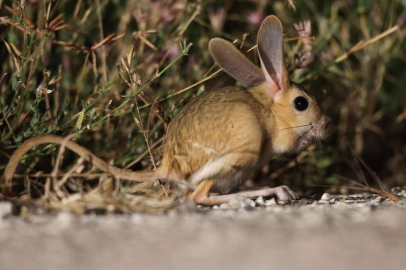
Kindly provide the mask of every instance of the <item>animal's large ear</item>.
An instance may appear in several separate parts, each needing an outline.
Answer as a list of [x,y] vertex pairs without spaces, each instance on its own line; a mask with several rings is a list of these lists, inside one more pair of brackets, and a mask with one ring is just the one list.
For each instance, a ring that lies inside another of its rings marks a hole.
[[210,41],[209,46],[209,50],[216,63],[227,73],[234,78],[239,82],[246,88],[258,85],[266,80],[263,73],[259,67],[258,67],[249,60],[231,43],[223,39],[219,38],[215,38]]
[[274,94],[281,90],[286,90],[289,86],[289,81],[287,69],[284,61],[283,44],[283,28],[279,19],[276,16],[272,15],[265,18],[259,30],[257,38],[258,51],[261,63],[261,67],[264,73],[266,80],[271,87],[271,89]]

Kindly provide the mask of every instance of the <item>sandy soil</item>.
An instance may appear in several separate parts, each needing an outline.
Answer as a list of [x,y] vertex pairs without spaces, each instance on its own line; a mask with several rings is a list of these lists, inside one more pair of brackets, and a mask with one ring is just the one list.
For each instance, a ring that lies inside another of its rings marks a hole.
[[406,269],[406,201],[396,203],[384,202],[317,204],[301,206],[279,205],[256,207],[250,210],[240,209],[187,211],[159,216],[136,214],[124,216],[86,216],[78,217],[68,213],[60,213],[55,216],[33,216],[26,220],[8,215],[9,207],[8,203],[0,203],[0,254],[0,270],[18,270],[119,269],[269,269],[353,269],[362,270],[385,269],[402,270]]

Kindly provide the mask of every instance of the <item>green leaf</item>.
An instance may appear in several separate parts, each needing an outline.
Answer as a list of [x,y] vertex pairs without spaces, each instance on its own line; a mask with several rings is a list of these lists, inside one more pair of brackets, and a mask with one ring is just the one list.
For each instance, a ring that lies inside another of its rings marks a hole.
[[82,126],[85,114],[85,112],[83,109],[79,114],[79,116],[76,122],[75,126],[76,130],[80,130]]

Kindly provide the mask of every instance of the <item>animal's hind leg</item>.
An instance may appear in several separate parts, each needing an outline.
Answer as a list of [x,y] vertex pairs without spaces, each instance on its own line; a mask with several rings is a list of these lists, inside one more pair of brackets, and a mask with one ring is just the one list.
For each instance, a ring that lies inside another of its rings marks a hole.
[[215,195],[209,196],[210,189],[212,188],[215,183],[218,184],[223,181],[226,186],[232,186],[237,181],[245,176],[250,171],[249,168],[254,168],[257,161],[256,148],[252,149],[245,149],[238,152],[231,152],[207,163],[198,171],[194,174],[192,176],[190,180],[192,184],[198,184],[198,185],[192,196],[196,203],[204,205],[216,205],[229,202],[237,197],[250,198],[255,198],[260,196],[267,197],[274,197],[278,200],[288,201],[293,200],[298,198],[296,194],[286,186],[281,186],[273,188],[268,187],[263,189],[251,191],[245,191],[232,194],[222,195]]
[[200,183],[191,195],[193,199],[197,204],[211,205],[213,204],[208,204],[208,198],[210,190],[214,184],[214,181],[212,180],[205,180]]
[[268,187],[263,189],[251,191],[245,191],[231,194],[223,195],[215,195],[209,196],[209,192],[214,183],[214,180],[203,180],[199,185],[193,193],[192,197],[197,204],[206,205],[216,205],[224,203],[228,203],[232,200],[238,197],[249,198],[255,198],[260,196],[267,197],[271,196],[275,197],[279,200],[288,201],[298,199],[298,197],[289,187],[285,186],[281,186],[274,188],[270,188]]
[[274,197],[278,200],[285,201],[291,201],[299,198],[289,187],[285,186],[278,186],[280,187],[271,188],[267,187],[262,189],[250,191],[244,191],[231,194],[221,195],[217,195],[209,196],[208,199],[214,202],[217,201],[225,202],[229,202],[233,199],[237,197],[249,198],[253,199],[261,196],[266,197]]
[[214,184],[214,180],[203,180],[198,186],[191,195],[193,199],[197,204],[204,205],[216,205],[229,202],[228,198],[221,198],[221,196],[209,196],[209,194],[210,190]]
[[223,182],[224,186],[232,186],[243,176],[245,168],[253,167],[256,161],[256,155],[252,154],[255,151],[249,151],[245,150],[240,152],[233,152],[213,160],[207,163],[198,171],[191,176],[190,182],[193,184],[197,184],[197,187],[191,196],[197,204],[208,205],[216,205],[229,202],[231,199],[227,196],[209,196],[209,192],[215,183]]

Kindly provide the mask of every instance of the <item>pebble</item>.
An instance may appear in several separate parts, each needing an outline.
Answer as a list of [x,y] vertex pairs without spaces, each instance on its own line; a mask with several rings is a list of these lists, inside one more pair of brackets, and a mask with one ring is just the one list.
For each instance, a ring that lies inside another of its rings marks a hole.
[[368,200],[362,199],[360,200],[356,200],[356,203],[364,203],[368,202]]
[[318,201],[318,204],[329,204],[329,201],[322,199]]
[[391,192],[399,196],[400,197],[405,198],[406,200],[406,186],[402,186],[404,187],[395,187],[391,189]]
[[269,206],[276,205],[277,204],[275,199],[273,197],[272,199],[268,200],[265,202],[265,206]]
[[403,187],[395,187],[391,189],[391,192],[394,193],[399,196],[401,195],[405,195],[406,193],[406,186],[401,186]]
[[11,215],[12,211],[12,204],[9,202],[0,202],[0,218],[3,218],[8,215]]
[[253,210],[255,208],[256,204],[253,200],[249,199],[245,199],[241,204],[241,208],[245,209],[246,210]]
[[241,205],[243,198],[238,196],[234,198],[233,198],[228,204],[231,209],[238,209],[242,206]]
[[72,222],[74,219],[74,215],[71,213],[67,211],[62,211],[58,213],[56,217],[53,221],[55,230],[56,231],[67,229],[71,226]]
[[328,193],[324,193],[321,198],[321,200],[329,201],[331,199],[331,195]]
[[353,195],[349,195],[348,197],[354,199],[362,198],[364,196],[361,194],[351,194]]
[[266,202],[265,201],[263,197],[264,196],[259,196],[255,201],[256,205],[260,206],[264,206]]
[[251,210],[255,208],[255,201],[253,201],[253,200],[241,197],[237,197],[233,199],[228,203],[228,204],[231,209],[235,209],[236,210],[240,209]]
[[376,197],[374,200],[373,198],[373,202],[381,202],[385,200],[385,198],[381,196]]

